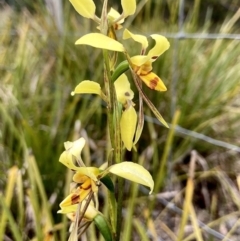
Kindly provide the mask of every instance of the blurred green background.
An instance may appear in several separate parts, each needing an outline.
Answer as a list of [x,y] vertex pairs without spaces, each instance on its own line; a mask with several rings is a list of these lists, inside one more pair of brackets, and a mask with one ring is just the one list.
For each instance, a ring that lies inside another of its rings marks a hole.
[[[0,190],[4,190],[9,177],[7,172],[11,166],[16,165],[20,168],[24,182],[23,191],[32,186],[27,173],[29,155],[33,155],[37,163],[47,198],[55,197],[51,206],[54,220],[60,219],[54,214],[58,209],[58,204],[63,197],[66,169],[57,161],[63,150],[63,143],[68,140],[72,141],[81,136],[87,137],[89,141],[89,148],[84,155],[88,160],[89,164],[98,166],[106,161],[107,136],[106,131],[106,108],[98,97],[89,95],[72,97],[70,93],[81,80],[90,79],[102,83],[102,52],[86,46],[75,46],[74,42],[84,34],[96,30],[95,23],[81,17],[74,10],[69,1],[64,1],[60,4],[53,5],[51,1],[47,1],[47,8],[43,1],[10,1],[0,1],[0,165]],[[180,114],[174,134],[168,142],[169,130],[160,125],[145,105],[146,121],[142,137],[137,146],[138,153],[126,153],[126,160],[138,162],[144,155],[144,166],[153,174],[154,180],[161,178],[159,192],[178,189],[186,178],[191,151],[195,150],[204,159],[205,169],[198,167],[197,171],[202,172],[217,168],[235,182],[239,174],[240,132],[239,124],[240,110],[240,23],[239,0],[217,1],[218,0],[172,1],[148,0],[143,8],[144,1],[138,1],[138,15],[130,17],[126,20],[126,25],[132,32],[147,35],[157,33],[165,35],[171,43],[171,48],[153,64],[154,72],[160,76],[168,88],[168,92],[160,93],[149,90],[144,85],[144,91],[159,110],[167,122],[171,123],[175,112],[179,110]],[[129,51],[137,54],[138,49],[131,41],[126,41]],[[108,1],[121,12],[120,1]],[[98,14],[103,2],[97,1]],[[137,93],[135,88],[135,102],[138,107]],[[228,203],[227,197],[223,197],[222,203]],[[162,177],[158,176],[161,169],[163,170]],[[121,38],[121,31],[117,37]]]

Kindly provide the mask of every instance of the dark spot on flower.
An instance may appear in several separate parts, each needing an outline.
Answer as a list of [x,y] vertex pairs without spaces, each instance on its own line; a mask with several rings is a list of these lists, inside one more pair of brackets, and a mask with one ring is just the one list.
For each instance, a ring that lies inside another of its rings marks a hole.
[[77,194],[73,194],[71,198],[71,204],[74,205],[72,204],[77,204],[79,201],[79,197],[81,197]]
[[150,82],[149,86],[151,89],[155,89],[157,85],[159,80],[158,79],[156,76],[154,79],[150,80]]
[[130,95],[130,93],[129,92],[125,92],[125,96],[129,97]]
[[115,24],[114,26],[114,30],[119,30],[120,29],[120,25],[119,24]]
[[158,56],[152,56],[151,58],[154,60],[158,58]]

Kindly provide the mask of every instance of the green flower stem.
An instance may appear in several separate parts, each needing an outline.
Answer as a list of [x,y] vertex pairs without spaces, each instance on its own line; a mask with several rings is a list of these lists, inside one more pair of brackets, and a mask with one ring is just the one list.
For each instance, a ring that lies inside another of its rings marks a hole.
[[[114,164],[122,162],[122,145],[120,129],[120,121],[121,113],[119,110],[118,102],[116,97],[116,93],[113,81],[110,81],[110,91],[112,95],[111,96],[111,100],[113,108],[113,117],[114,129],[112,130],[114,133],[114,141],[115,145],[113,146],[114,150]],[[124,182],[123,178],[119,177],[118,180],[118,189],[117,208],[117,212],[116,233],[116,239],[114,240],[118,241],[120,240],[120,236],[122,220],[123,192]]]
[[122,223],[122,215],[123,199],[123,195],[124,183],[124,179],[120,177],[118,177],[118,190],[117,207],[117,215],[116,232],[116,241],[118,241],[120,240],[120,236]]
[[[108,116],[108,127],[109,129],[110,141],[113,148],[115,146],[114,135],[114,131],[113,114],[111,98],[112,92],[111,94],[110,87],[111,77],[110,72],[110,68],[108,56],[108,52],[107,50],[103,50],[104,64],[104,80],[105,90],[107,98]],[[108,207],[111,224],[111,228],[113,236],[113,238],[115,238],[116,232],[115,224],[116,222],[116,212],[114,212],[114,207],[109,193],[108,197],[109,209]],[[113,163],[112,158],[109,158],[108,163],[108,164],[110,167]]]
[[[110,69],[110,63],[108,54],[108,50],[103,50],[104,62],[104,78],[106,93],[108,100],[108,120],[110,136],[111,144],[113,148],[113,162],[108,164],[111,165],[116,163],[120,163],[122,160],[122,145],[120,129],[120,119],[121,113],[119,112],[118,103],[116,96],[116,92],[115,90],[114,83],[112,80]],[[112,226],[112,230],[115,235],[115,240],[118,241],[120,237],[120,233],[121,229],[120,229],[122,221],[122,206],[123,194],[121,190],[123,190],[123,182],[120,177],[118,180],[118,188],[117,213],[117,218],[112,220],[117,220],[116,224],[116,228]],[[114,212],[111,211],[114,207],[109,207],[110,215],[114,217]],[[112,205],[111,200],[109,200],[109,204]],[[114,222],[111,224],[113,225],[116,223]],[[116,235],[115,231],[116,230]]]
[[[114,93],[116,96],[114,86],[111,80],[110,65],[108,56],[108,52],[107,50],[103,50],[104,64],[104,78],[105,90],[107,98],[108,118],[109,131],[110,135],[110,139],[112,147],[114,150],[114,157],[116,152],[115,148],[116,144],[115,141],[115,137],[114,132],[116,120],[115,122],[114,117]],[[109,159],[109,161],[108,165],[111,166],[113,163],[112,159]]]

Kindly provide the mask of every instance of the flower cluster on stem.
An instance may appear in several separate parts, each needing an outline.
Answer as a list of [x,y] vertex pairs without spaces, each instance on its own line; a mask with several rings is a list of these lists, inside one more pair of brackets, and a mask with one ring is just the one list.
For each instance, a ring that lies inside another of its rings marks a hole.
[[[144,167],[135,163],[123,161],[123,151],[125,147],[129,151],[135,149],[141,135],[144,123],[143,101],[147,104],[157,118],[164,126],[169,127],[163,118],[156,108],[145,94],[143,90],[142,82],[148,87],[153,90],[160,91],[166,91],[167,89],[161,78],[154,73],[152,64],[170,47],[168,40],[163,36],[156,34],[152,34],[151,37],[155,42],[155,46],[147,51],[149,43],[146,36],[133,33],[127,29],[123,29],[122,40],[132,39],[140,45],[139,55],[132,56],[125,45],[117,39],[116,31],[123,28],[124,20],[129,16],[134,14],[136,10],[136,0],[121,0],[122,10],[121,14],[111,7],[108,12],[108,1],[104,0],[101,16],[96,16],[96,6],[93,0],[69,0],[77,12],[84,17],[93,20],[97,25],[98,32],[86,34],[76,41],[76,45],[87,45],[103,50],[103,70],[104,88],[97,81],[87,80],[81,81],[75,88],[71,95],[80,94],[96,94],[106,103],[108,111],[108,125],[113,154],[104,167],[86,167],[81,158],[81,152],[85,144],[85,140],[81,138],[73,142],[65,142],[65,150],[60,157],[59,161],[74,172],[73,179],[74,186],[71,190],[69,195],[61,202],[59,213],[67,214],[73,223],[71,230],[70,240],[77,240],[78,237],[87,225],[79,225],[84,221],[88,224],[94,221],[106,240],[119,240],[120,234],[122,201],[123,197],[121,190],[123,183],[122,178],[150,187],[150,194],[153,189],[154,183],[150,174]],[[110,219],[110,226],[98,209],[98,194],[99,186],[103,183],[109,191]],[[116,174],[119,178],[118,199],[113,198],[113,194],[114,184],[111,180],[109,174]],[[134,93],[130,87],[134,83],[138,91],[139,105],[139,110],[135,110],[134,97]],[[127,59],[119,64],[118,58],[119,52]],[[133,82],[131,82],[126,74],[128,70]],[[117,204],[117,211],[113,209],[116,207],[115,201]]]

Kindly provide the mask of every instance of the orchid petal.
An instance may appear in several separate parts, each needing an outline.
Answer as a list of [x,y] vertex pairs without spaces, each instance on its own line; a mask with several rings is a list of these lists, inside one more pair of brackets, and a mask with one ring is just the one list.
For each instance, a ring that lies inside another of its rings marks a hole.
[[87,80],[85,80],[83,81],[75,87],[75,90],[71,93],[76,94],[97,94],[101,96],[101,86],[97,83],[93,81]]
[[170,45],[166,37],[162,36],[163,35],[154,34],[150,36],[156,41],[156,42],[155,46],[148,52],[148,56],[150,57],[152,62],[153,62],[170,47]]
[[124,105],[127,101],[128,100],[132,100],[134,96],[134,94],[132,90],[130,88],[130,84],[126,75],[124,74],[122,74],[114,83],[114,85],[116,90],[117,100]]
[[83,174],[77,173],[75,173],[73,177],[73,181],[76,183],[77,183],[81,184],[87,182],[85,181],[89,180],[91,179],[87,176]]
[[76,212],[77,210],[78,204],[73,204],[75,205],[66,206],[68,207],[64,207],[60,210],[56,212],[58,213],[64,214]]
[[[122,28],[121,22],[122,23],[124,22],[124,18],[121,19],[121,15],[115,10],[116,9],[111,8],[108,14],[109,25],[111,26],[112,25],[114,29],[114,30],[118,30]],[[120,20],[116,22],[117,19],[120,19]],[[110,37],[109,33],[108,36]]]
[[95,15],[96,6],[92,0],[69,0],[77,12],[81,15],[86,18],[90,18],[93,19]]
[[131,58],[131,63],[137,66],[141,66],[146,63],[146,62],[150,60],[151,59],[147,56],[143,55],[137,55],[132,57]]
[[[91,201],[87,208],[87,209],[84,214],[84,218],[86,218],[90,220],[93,220],[99,213],[99,212],[94,206],[94,205],[93,201]],[[75,213],[76,213],[78,208],[78,204],[77,204],[69,206],[65,207],[64,207],[56,213],[66,214],[71,213]],[[81,209],[82,212],[85,207],[86,203],[86,202],[84,199],[82,202]],[[75,214],[74,215],[74,216],[70,218],[72,222],[73,221],[75,220]]]
[[73,181],[77,182],[81,182],[81,178],[82,176],[86,176],[95,181],[98,181],[97,176],[100,172],[100,170],[98,168],[94,167],[79,167],[76,173],[73,177]]
[[[99,213],[99,211],[94,207],[94,203],[91,201],[87,208],[86,213],[85,211],[84,217],[90,220],[93,220]],[[81,210],[82,212],[86,204],[86,201],[84,200],[81,207]]]
[[146,50],[146,49],[148,46],[148,42],[146,37],[142,35],[136,34],[131,33],[129,30],[125,29],[123,33],[123,39],[127,39],[131,38],[135,41],[141,44],[142,44],[142,49],[145,50]]
[[[92,183],[90,178],[88,176],[84,183],[81,184],[80,189],[83,190],[81,189],[85,190],[92,189],[91,187],[93,187],[91,185]],[[76,182],[74,179],[72,180],[75,182]]]
[[[97,195],[98,189],[98,185],[100,185],[100,181],[99,180],[95,181],[91,179],[91,185],[92,191],[96,194],[94,195]],[[97,196],[96,196],[96,200],[97,200]]]
[[65,198],[60,204],[61,209],[63,209],[72,205],[73,205],[77,204],[81,202],[88,196],[91,191],[91,187],[90,189],[86,189],[86,190],[78,188],[74,193],[72,193]]
[[74,170],[78,170],[79,166],[78,168],[75,164],[74,166],[73,159],[73,157],[71,153],[67,151],[65,151],[60,155],[59,162],[60,162],[64,165],[68,167],[69,169]]
[[66,151],[64,151],[61,155],[59,159],[59,163],[60,162],[64,165],[68,167],[69,169],[73,170],[77,170],[80,168],[76,166],[73,161],[73,155],[76,159],[80,160],[81,158],[81,152],[85,144],[85,139],[83,138],[79,138],[79,139],[73,142],[69,142],[69,141],[64,143],[64,144]]
[[[112,7],[108,13],[108,17],[111,22],[112,22],[117,19],[120,18],[120,15],[118,11],[117,11],[113,8]],[[120,23],[119,24],[124,22],[124,19],[122,19],[116,23]]]
[[136,0],[121,0],[121,4],[123,9],[123,13],[125,18],[130,15],[133,15],[135,13],[136,9]]
[[85,144],[85,139],[83,138],[81,138],[73,142],[69,142],[69,141],[64,143],[64,144],[66,151],[64,151],[61,155],[59,159],[59,163],[60,162],[64,165],[68,167],[69,169],[74,170],[78,170],[79,167],[76,166],[73,161],[73,155],[77,160],[81,159],[81,152]]
[[68,150],[73,147],[74,143],[73,145],[73,142],[67,141],[68,142],[64,142],[65,151],[66,150]]
[[80,202],[80,196],[78,192],[78,194],[76,193],[72,193],[66,197],[60,204],[61,209],[63,209],[70,206],[77,204]]
[[[78,159],[79,159],[83,148],[84,147],[86,142],[84,138],[82,137],[77,140],[73,142],[72,141],[72,146],[66,150],[68,151],[75,157]],[[66,141],[66,146],[64,142],[65,148],[68,146],[70,146],[68,141],[67,143]]]
[[149,74],[145,75],[141,75],[139,76],[144,83],[151,89],[153,89],[157,91],[166,91],[167,89],[163,82],[155,73],[151,72]]
[[132,107],[134,106],[129,106],[122,114],[120,121],[120,125],[121,137],[124,144],[124,145],[128,151],[131,151],[133,144],[133,138],[135,133],[137,121],[137,115],[135,109]]
[[137,75],[145,75],[149,74],[152,70],[152,63],[149,59],[147,62],[140,66],[137,66],[133,65],[132,67],[134,71]]
[[154,182],[150,173],[142,166],[138,164],[131,162],[121,162],[121,163],[113,165],[109,167],[109,172],[134,182],[147,186],[150,188],[150,194],[152,193],[154,185]]
[[102,34],[98,33],[92,33],[85,35],[76,41],[75,44],[86,45],[90,45],[90,46],[102,49],[112,50],[113,51],[124,52],[125,50],[122,44],[115,40]]

